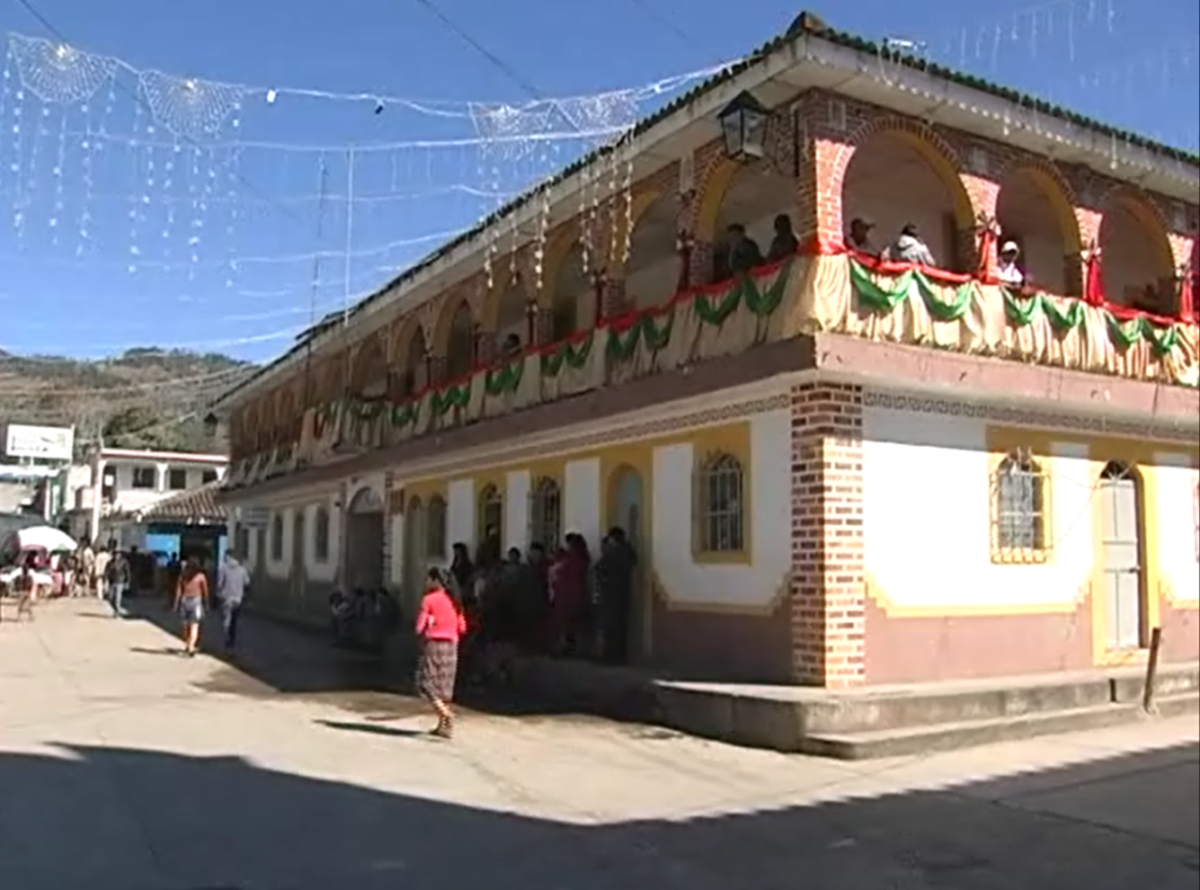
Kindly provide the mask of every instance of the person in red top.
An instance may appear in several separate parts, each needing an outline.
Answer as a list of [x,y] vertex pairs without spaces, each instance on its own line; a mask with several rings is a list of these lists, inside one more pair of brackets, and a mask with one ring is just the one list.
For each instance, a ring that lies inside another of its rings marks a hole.
[[422,646],[416,681],[417,690],[429,700],[439,718],[434,734],[448,739],[452,736],[454,716],[450,707],[454,695],[457,670],[459,640],[467,629],[463,606],[455,586],[447,583],[442,571],[432,567],[428,574],[425,593],[418,615],[415,629]]

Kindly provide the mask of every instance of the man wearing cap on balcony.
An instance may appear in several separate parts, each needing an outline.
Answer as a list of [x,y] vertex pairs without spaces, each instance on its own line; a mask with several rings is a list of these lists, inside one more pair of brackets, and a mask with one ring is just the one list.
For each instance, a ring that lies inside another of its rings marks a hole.
[[1003,243],[999,252],[997,268],[997,279],[1004,285],[1018,289],[1024,285],[1024,275],[1018,266],[1017,261],[1020,252],[1017,244],[1011,240]]

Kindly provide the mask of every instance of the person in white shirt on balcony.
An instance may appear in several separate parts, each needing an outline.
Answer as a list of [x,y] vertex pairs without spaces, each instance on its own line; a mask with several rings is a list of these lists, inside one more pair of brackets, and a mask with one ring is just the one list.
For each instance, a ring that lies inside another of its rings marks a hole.
[[998,258],[997,271],[997,278],[1003,284],[1013,288],[1021,288],[1025,282],[1025,277],[1017,263],[1020,252],[1018,245],[1012,241],[1006,241],[1001,246]]

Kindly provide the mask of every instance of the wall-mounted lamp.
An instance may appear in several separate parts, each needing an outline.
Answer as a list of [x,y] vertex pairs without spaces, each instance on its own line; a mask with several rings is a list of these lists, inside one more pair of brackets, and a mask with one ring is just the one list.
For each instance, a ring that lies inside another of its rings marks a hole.
[[770,117],[770,111],[750,93],[743,91],[728,104],[718,115],[724,140],[726,154],[732,160],[741,161],[762,159],[766,155],[767,123]]

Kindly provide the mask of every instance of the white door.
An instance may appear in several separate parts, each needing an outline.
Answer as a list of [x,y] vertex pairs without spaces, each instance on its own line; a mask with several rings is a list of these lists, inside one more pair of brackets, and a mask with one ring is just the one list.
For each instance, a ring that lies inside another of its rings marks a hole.
[[1099,493],[1102,522],[1103,607],[1105,611],[1106,643],[1110,651],[1137,649],[1144,644],[1143,609],[1143,580],[1139,515],[1139,481],[1127,465],[1112,463],[1105,467],[1101,477]]

